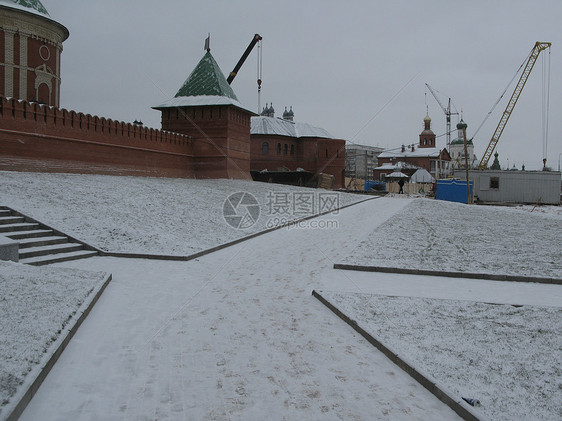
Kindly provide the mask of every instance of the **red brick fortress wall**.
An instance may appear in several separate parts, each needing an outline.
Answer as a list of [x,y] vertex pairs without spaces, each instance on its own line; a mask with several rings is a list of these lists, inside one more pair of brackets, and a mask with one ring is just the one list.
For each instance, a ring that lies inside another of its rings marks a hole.
[[0,98],[0,170],[91,173],[194,178],[195,174],[193,162],[193,143],[191,138],[185,135],[147,128],[122,122],[14,99]]
[[162,129],[189,135],[192,139],[196,178],[223,178],[250,179],[250,121],[251,113],[229,105],[215,105],[211,106],[179,107],[162,108]]

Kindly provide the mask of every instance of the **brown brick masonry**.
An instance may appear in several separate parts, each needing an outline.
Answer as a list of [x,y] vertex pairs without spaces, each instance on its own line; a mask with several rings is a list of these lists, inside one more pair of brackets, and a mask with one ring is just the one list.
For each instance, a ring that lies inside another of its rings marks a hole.
[[[0,170],[71,172],[194,178],[197,174],[194,164],[193,139],[187,135],[152,129],[104,118],[15,99],[8,99],[1,97],[0,102]],[[198,156],[199,161],[205,157]]]

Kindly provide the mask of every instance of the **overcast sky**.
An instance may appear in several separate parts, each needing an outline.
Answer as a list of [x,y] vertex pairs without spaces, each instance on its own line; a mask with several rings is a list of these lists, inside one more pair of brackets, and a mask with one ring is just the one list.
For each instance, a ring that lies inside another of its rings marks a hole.
[[[272,103],[280,118],[285,106],[292,106],[296,120],[324,128],[336,136],[355,143],[392,148],[417,142],[428,106],[434,132],[438,135],[438,146],[445,147],[445,115],[424,84],[431,84],[444,104],[451,98],[456,110],[463,111],[469,138],[473,135],[528,55],[536,41],[552,42],[552,51],[540,54],[551,60],[539,58],[498,145],[502,167],[525,164],[527,169],[541,169],[544,148],[543,135],[543,74],[550,70],[550,104],[547,164],[557,170],[562,149],[562,32],[561,27],[562,1],[558,0],[392,0],[249,1],[123,0],[41,0],[50,15],[69,29],[70,37],[63,45],[61,107],[130,122],[137,119],[154,128],[160,128],[160,113],[150,107],[172,98],[204,54],[204,39],[211,32],[211,51],[226,76],[231,71],[256,32],[263,36],[263,78],[261,104]],[[257,110],[257,52],[255,48],[232,84],[239,100],[248,108]],[[515,80],[500,103],[474,139],[476,153],[479,160],[487,146],[515,85]]]

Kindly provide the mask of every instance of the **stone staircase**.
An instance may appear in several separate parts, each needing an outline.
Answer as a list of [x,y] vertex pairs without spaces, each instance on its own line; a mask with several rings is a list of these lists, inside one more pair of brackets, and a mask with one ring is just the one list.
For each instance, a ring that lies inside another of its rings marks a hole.
[[61,233],[22,214],[7,207],[0,206],[0,235],[4,236],[19,242],[19,262],[37,266],[53,263],[79,259],[98,255],[99,252],[91,247]]

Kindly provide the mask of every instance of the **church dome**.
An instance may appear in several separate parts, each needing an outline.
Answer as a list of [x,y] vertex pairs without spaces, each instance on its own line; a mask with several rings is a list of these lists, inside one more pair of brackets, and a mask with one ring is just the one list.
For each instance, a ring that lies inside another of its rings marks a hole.
[[457,129],[459,130],[466,129],[468,127],[466,123],[465,123],[463,119],[461,119],[459,123],[457,125]]
[[431,122],[431,119],[427,113],[424,119],[424,122],[428,122],[427,123]]
[[0,6],[5,6],[10,7],[21,10],[27,11],[32,13],[41,15],[49,17],[49,13],[39,0],[0,0]]

